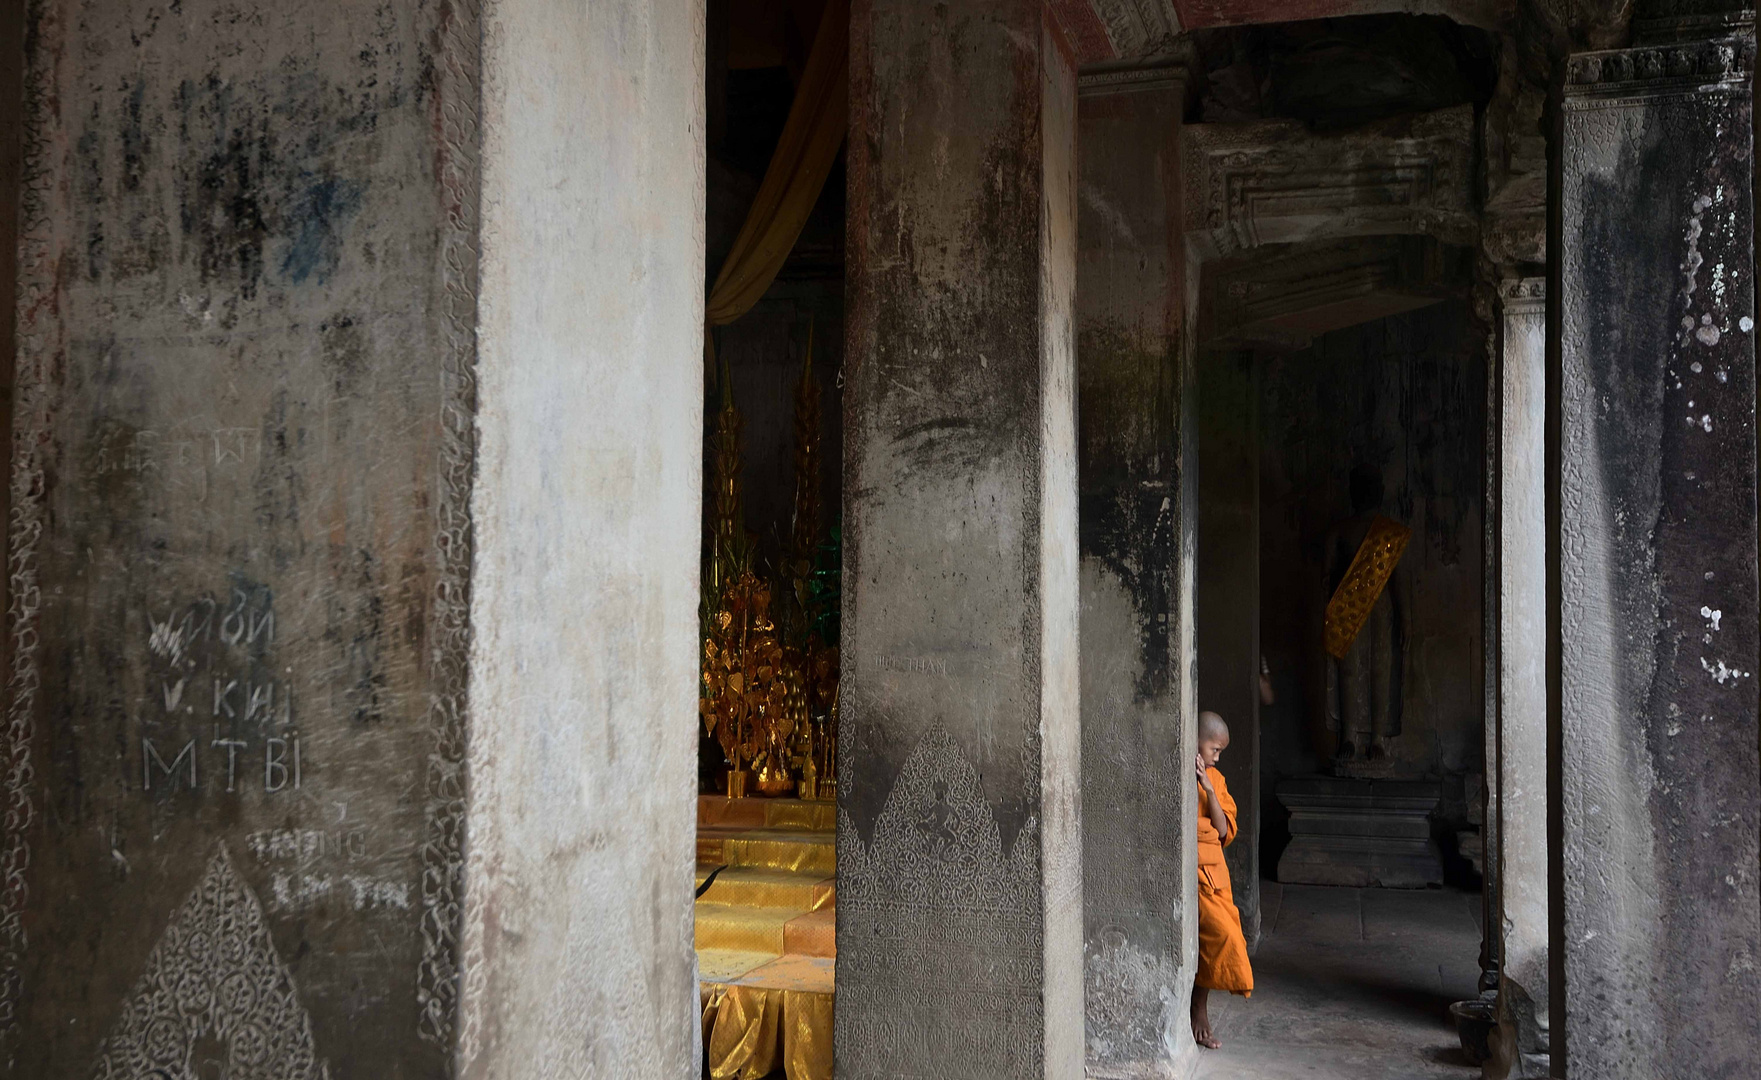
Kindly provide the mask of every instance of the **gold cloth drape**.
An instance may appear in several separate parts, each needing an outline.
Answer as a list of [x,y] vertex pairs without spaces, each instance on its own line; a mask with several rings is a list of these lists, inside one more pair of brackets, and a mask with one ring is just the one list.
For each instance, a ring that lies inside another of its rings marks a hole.
[[750,210],[719,272],[706,303],[706,354],[712,350],[707,328],[732,323],[752,307],[767,290],[784,263],[820,195],[846,133],[848,106],[848,0],[828,0],[816,33],[814,43],[782,133]]
[[833,995],[829,993],[731,985],[703,986],[702,992],[704,1040],[713,1080],[761,1080],[781,1066],[789,1080],[832,1080],[832,1045]]
[[1345,657],[1384,589],[1411,538],[1411,529],[1386,517],[1378,516],[1372,520],[1368,531],[1353,560],[1327,606],[1324,619],[1324,644],[1328,653],[1339,660]]

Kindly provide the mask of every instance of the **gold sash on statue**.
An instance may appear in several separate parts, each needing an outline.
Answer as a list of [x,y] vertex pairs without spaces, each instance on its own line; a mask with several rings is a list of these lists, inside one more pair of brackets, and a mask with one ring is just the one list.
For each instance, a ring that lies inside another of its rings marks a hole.
[[1335,658],[1344,659],[1384,589],[1411,538],[1411,529],[1386,517],[1377,516],[1372,521],[1368,532],[1345,575],[1326,607],[1324,621],[1324,643],[1327,652]]

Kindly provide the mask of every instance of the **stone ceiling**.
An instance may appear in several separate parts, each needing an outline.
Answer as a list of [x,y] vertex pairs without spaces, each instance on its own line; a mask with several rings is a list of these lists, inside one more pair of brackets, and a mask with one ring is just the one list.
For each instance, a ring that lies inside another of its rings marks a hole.
[[1393,13],[1445,15],[1461,23],[1489,28],[1497,25],[1506,0],[1048,0],[1083,67],[1136,61],[1171,52],[1179,32],[1216,27]]

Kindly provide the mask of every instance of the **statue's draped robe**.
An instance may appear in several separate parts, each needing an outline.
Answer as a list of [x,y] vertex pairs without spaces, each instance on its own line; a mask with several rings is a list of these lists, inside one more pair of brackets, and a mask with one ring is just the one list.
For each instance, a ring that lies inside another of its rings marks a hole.
[[[1200,987],[1251,996],[1253,978],[1239,913],[1233,900],[1232,884],[1222,851],[1225,844],[1212,822],[1208,797],[1201,786],[1198,792],[1199,805],[1197,859],[1198,866],[1199,954],[1196,983]],[[1222,774],[1214,768],[1206,770],[1229,825],[1228,842],[1233,842],[1237,833],[1237,809]]]

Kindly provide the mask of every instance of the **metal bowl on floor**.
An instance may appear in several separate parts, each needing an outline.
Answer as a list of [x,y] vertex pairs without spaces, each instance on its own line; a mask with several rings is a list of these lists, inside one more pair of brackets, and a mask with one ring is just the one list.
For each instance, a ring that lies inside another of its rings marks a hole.
[[1469,1064],[1477,1066],[1483,1064],[1490,1056],[1490,1039],[1495,1023],[1495,1002],[1487,997],[1451,1003],[1450,1013],[1455,1022],[1463,1053]]

